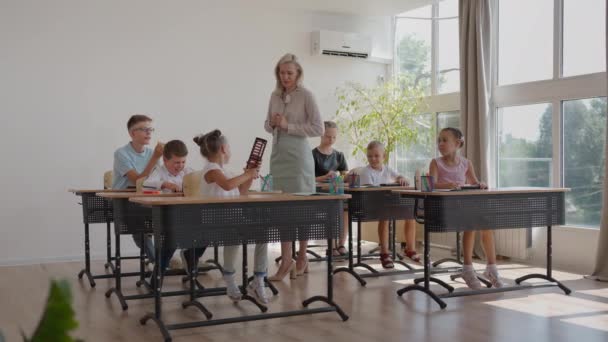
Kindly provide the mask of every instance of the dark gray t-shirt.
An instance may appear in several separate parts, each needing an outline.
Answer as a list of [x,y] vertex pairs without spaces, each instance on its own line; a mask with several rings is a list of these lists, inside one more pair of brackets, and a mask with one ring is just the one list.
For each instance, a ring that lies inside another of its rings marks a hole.
[[329,171],[347,171],[348,167],[344,155],[340,151],[333,150],[331,154],[327,155],[322,153],[315,147],[312,151],[313,157],[315,164],[315,177],[326,175]]

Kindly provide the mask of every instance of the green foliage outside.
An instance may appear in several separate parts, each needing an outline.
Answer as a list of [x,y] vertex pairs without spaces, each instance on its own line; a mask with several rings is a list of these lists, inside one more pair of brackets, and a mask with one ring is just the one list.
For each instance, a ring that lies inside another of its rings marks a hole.
[[355,83],[348,83],[343,87],[337,89],[338,108],[336,114],[336,121],[340,129],[346,136],[353,148],[352,155],[356,158],[364,161],[366,157],[366,147],[369,142],[375,140],[382,142],[385,146],[386,157],[384,163],[388,163],[392,154],[398,146],[408,146],[418,139],[418,129],[414,122],[425,111],[424,93],[420,87],[413,86],[412,79],[406,76],[402,76],[375,86],[368,87]]

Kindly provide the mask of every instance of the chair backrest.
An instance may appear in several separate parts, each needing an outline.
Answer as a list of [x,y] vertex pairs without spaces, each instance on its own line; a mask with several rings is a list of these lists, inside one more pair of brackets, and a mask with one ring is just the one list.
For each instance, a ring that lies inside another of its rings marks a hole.
[[183,190],[184,196],[189,197],[196,197],[201,196],[200,189],[200,183],[202,179],[202,169],[201,171],[197,171],[189,173],[188,175],[184,176],[183,181]]
[[137,178],[136,185],[136,192],[138,193],[142,193],[143,191],[143,184],[147,177],[143,177],[138,179]]
[[106,171],[103,176],[103,183],[104,189],[110,189],[112,188],[113,178],[113,172],[111,169],[110,171]]

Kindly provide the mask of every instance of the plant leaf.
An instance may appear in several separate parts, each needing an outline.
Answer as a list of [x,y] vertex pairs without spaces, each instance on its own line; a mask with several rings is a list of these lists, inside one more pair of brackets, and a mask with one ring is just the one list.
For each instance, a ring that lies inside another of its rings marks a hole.
[[68,281],[64,280],[60,281],[52,280],[49,294],[43,315],[32,337],[29,341],[34,342],[45,342],[49,341],[60,342],[73,342],[75,341],[68,333],[78,327],[78,323],[75,319],[75,315],[71,305],[72,299]]

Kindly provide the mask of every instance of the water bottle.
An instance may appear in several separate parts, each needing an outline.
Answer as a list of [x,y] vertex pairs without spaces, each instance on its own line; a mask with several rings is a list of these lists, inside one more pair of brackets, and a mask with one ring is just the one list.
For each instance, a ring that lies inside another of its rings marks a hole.
[[262,184],[261,191],[264,192],[272,192],[273,190],[273,178],[271,174],[269,174],[262,178]]
[[336,179],[336,185],[337,189],[336,193],[342,195],[340,194],[344,194],[344,179],[342,176],[338,176]]
[[336,178],[334,174],[331,174],[329,178],[328,179],[329,189],[329,193],[331,194],[335,194],[337,193],[337,189]]

